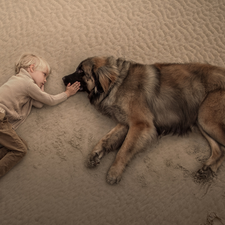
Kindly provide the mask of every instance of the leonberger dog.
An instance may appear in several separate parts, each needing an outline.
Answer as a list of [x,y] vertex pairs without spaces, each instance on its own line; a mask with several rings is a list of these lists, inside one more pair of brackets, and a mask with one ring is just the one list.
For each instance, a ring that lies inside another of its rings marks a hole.
[[211,156],[204,164],[202,168],[197,171],[196,176],[198,180],[207,179],[213,175],[221,164],[224,157],[225,137],[225,69],[213,65],[197,63],[173,64],[158,63],[147,65],[125,60],[121,58],[107,57],[91,57],[81,62],[74,73],[67,76],[63,77],[64,84],[73,83],[76,81],[80,81],[80,91],[86,91],[91,104],[102,113],[113,119],[119,124],[100,140],[88,156],[88,163],[89,167],[94,167],[98,165],[105,154],[114,150],[118,150],[116,157],[107,174],[107,182],[111,184],[117,183],[121,180],[122,174],[126,166],[134,155],[142,150],[146,149],[158,136],[169,134],[176,134],[181,135],[187,133],[192,127],[196,125],[211,147]]

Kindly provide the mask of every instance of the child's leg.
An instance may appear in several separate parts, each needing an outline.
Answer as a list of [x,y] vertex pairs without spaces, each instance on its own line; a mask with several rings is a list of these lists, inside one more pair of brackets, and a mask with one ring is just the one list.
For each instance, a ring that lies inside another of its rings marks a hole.
[[9,124],[7,119],[5,118],[2,120],[0,120],[0,144],[4,146],[4,147],[0,149],[0,151],[2,150],[1,156],[2,154],[3,156],[2,160],[1,158],[0,161],[0,178],[4,175],[12,168],[23,158],[26,153],[27,149],[27,147],[25,143],[16,133],[12,128],[11,124]]
[[0,160],[6,155],[8,151],[4,146],[0,146]]

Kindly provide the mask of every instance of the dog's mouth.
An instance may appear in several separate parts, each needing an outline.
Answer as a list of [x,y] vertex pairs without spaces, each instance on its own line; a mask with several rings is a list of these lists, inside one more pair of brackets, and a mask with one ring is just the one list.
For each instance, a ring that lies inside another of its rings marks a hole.
[[71,75],[64,76],[62,79],[65,86],[66,86],[70,83],[71,85],[76,82],[80,82],[80,87],[79,91],[85,91],[85,87],[86,85],[82,78],[83,77],[75,77],[75,79],[73,75],[75,74],[71,74]]

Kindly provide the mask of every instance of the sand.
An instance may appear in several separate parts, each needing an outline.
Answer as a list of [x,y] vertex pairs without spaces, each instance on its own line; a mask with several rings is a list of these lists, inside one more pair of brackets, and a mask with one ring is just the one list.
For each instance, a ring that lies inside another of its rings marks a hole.
[[[163,137],[134,158],[124,172],[121,182],[117,185],[109,185],[106,181],[106,174],[115,157],[116,152],[108,153],[97,168],[89,169],[84,165],[88,154],[96,144],[116,123],[98,112],[90,104],[86,93],[78,93],[61,104],[53,107],[47,106],[40,110],[34,108],[25,123],[18,128],[17,133],[28,143],[29,149],[27,155],[16,167],[0,180],[0,225],[7,225],[120,225],[214,225],[225,224],[225,162],[220,168],[215,178],[203,184],[196,183],[193,176],[210,154],[209,146],[197,130],[183,137],[171,136]],[[14,74],[14,63],[23,52],[31,52],[42,56],[49,62],[53,71],[45,87],[47,93],[56,94],[65,90],[61,77],[73,72],[80,62],[88,57],[99,55],[121,57],[142,63],[167,62],[206,62],[220,66],[225,66],[225,0],[208,1],[200,0],[134,0],[115,1],[103,0],[47,0],[32,0],[26,1],[0,0],[0,86]]]

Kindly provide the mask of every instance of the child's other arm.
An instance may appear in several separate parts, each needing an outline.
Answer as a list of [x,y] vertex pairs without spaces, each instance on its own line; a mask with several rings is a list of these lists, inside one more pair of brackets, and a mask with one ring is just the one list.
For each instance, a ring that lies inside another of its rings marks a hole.
[[45,105],[44,104],[38,101],[34,100],[33,101],[32,105],[37,108],[41,108]]

